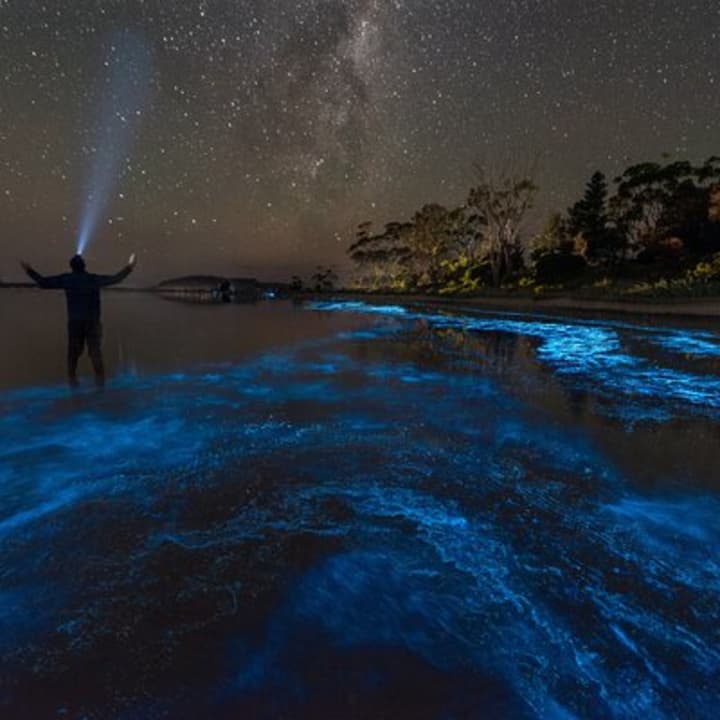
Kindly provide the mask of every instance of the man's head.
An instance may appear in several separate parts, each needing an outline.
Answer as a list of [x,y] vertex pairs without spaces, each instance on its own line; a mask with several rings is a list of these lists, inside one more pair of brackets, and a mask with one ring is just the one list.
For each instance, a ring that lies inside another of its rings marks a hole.
[[79,272],[77,273],[85,272],[86,266],[84,259],[81,255],[77,254],[70,259],[70,266],[73,272]]

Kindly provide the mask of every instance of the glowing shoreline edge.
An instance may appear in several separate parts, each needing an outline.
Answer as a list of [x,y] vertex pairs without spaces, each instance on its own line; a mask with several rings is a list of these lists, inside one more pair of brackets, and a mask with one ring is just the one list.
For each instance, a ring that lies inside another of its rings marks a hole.
[[646,359],[627,354],[624,350],[617,330],[625,327],[641,330],[638,339],[652,342],[671,352],[680,352],[683,341],[697,357],[720,357],[720,338],[705,331],[686,331],[646,328],[630,325],[608,326],[597,321],[567,320],[560,318],[542,320],[506,318],[503,314],[481,317],[454,312],[445,314],[419,311],[396,305],[372,305],[361,302],[318,302],[307,305],[311,310],[379,315],[410,321],[422,320],[438,328],[450,328],[465,331],[498,331],[539,339],[537,355],[561,376],[584,376],[597,381],[609,391],[622,393],[632,397],[670,399],[691,404],[696,410],[716,416],[720,410],[720,377],[694,374],[656,366]]
[[[223,372],[185,373],[125,379],[104,396],[81,396],[80,407],[59,389],[5,398],[7,410],[1,419],[0,487],[4,489],[0,541],[5,560],[0,596],[0,643],[22,648],[42,616],[73,647],[93,646],[96,618],[112,617],[115,601],[132,603],[125,577],[153,577],[158,559],[174,546],[200,559],[226,553],[252,539],[270,543],[277,537],[334,537],[334,552],[304,571],[271,615],[258,647],[249,646],[233,657],[234,677],[223,690],[231,695],[276,691],[278,682],[298,688],[301,676],[292,661],[303,626],[317,626],[341,649],[379,645],[404,648],[447,673],[470,667],[503,679],[523,703],[523,717],[564,718],[587,716],[589,708],[611,718],[713,717],[713,679],[720,670],[720,653],[711,640],[720,619],[720,566],[711,549],[720,544],[719,499],[695,494],[659,498],[638,494],[588,442],[570,429],[529,423],[522,409],[489,381],[384,361],[360,362],[335,351],[307,361],[294,352],[272,354]],[[45,576],[39,550],[84,526],[100,506],[150,523],[131,553],[101,558],[117,571],[103,576],[103,588],[89,609],[67,601],[74,591]],[[167,508],[181,508],[188,490],[240,492],[254,467],[269,474],[265,481],[278,486],[267,504],[240,502],[230,515],[204,525],[180,522]],[[294,423],[267,418],[268,407],[290,401],[320,405],[322,413]],[[477,437],[463,413],[482,402],[485,410]],[[355,389],[333,379],[362,367],[364,382]],[[677,587],[693,595],[693,613],[678,610]],[[375,333],[363,330],[347,335],[370,342],[386,335],[382,322]],[[619,349],[613,332],[599,350],[611,354]],[[287,463],[301,465],[303,473],[287,483]],[[181,585],[187,594],[196,591],[190,575]],[[48,598],[48,605],[38,610],[34,597]],[[340,506],[347,511],[323,513],[322,508]],[[443,432],[428,446],[428,431]],[[165,514],[152,515],[157,502]]]

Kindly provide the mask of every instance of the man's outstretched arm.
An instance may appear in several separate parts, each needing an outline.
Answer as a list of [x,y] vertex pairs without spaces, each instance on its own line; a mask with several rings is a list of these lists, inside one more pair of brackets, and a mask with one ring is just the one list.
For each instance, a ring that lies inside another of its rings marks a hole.
[[64,287],[64,275],[50,276],[43,276],[32,268],[27,262],[21,262],[21,266],[32,280],[40,287],[46,289],[60,289]]
[[136,257],[134,252],[130,257],[127,265],[119,272],[113,275],[99,275],[95,276],[98,282],[99,286],[104,287],[122,282],[133,270],[136,264]]

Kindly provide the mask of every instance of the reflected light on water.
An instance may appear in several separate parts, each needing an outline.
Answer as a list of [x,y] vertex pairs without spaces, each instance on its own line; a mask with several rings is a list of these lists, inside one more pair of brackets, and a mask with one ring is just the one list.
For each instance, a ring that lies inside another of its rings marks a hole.
[[[0,661],[5,711],[51,717],[63,708],[72,716],[112,713],[128,717],[382,717],[393,711],[419,717],[506,717],[711,718],[718,702],[720,594],[720,503],[714,478],[675,478],[676,467],[700,468],[679,443],[685,427],[698,438],[718,419],[718,378],[688,361],[678,370],[663,342],[681,332],[591,322],[437,312],[356,304],[317,304],[301,316],[316,319],[348,312],[373,319],[239,361],[174,372],[119,376],[102,395],[36,387],[4,392],[0,425],[0,551]],[[646,448],[651,485],[632,461]],[[93,692],[76,690],[71,678],[82,676]],[[694,352],[716,341],[706,332]]]

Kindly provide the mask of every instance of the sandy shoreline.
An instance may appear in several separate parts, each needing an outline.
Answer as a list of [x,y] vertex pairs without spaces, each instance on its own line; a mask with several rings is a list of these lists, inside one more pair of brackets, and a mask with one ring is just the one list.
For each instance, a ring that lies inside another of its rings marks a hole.
[[720,297],[696,298],[680,298],[672,300],[648,300],[583,299],[564,296],[540,298],[518,297],[469,297],[410,294],[404,295],[392,294],[329,293],[325,295],[314,295],[312,299],[356,301],[386,303],[414,303],[419,302],[443,306],[452,306],[481,307],[491,309],[532,313],[573,312],[595,312],[643,315],[671,316],[705,318],[720,318]]

